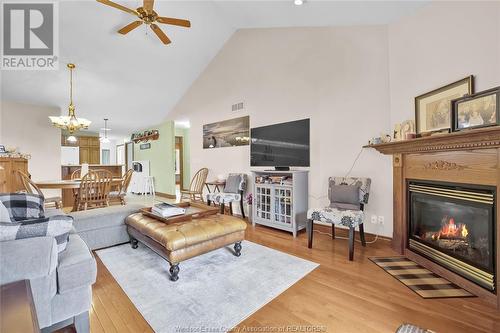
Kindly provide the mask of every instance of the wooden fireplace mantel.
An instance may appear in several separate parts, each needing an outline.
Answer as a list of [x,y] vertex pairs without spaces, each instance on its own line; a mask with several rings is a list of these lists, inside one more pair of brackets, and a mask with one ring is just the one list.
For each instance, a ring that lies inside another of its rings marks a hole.
[[[383,154],[393,155],[393,231],[392,248],[397,252],[405,255],[416,262],[477,295],[500,310],[500,228],[497,223],[495,239],[496,247],[496,286],[497,294],[493,293],[431,261],[408,248],[407,195],[407,180],[424,180],[466,184],[494,186],[500,194],[500,126],[450,133],[402,141],[365,146],[376,150]],[[500,195],[496,195],[496,221],[500,220]]]
[[466,150],[475,149],[500,148],[500,127],[490,127],[488,128],[464,131],[430,136],[403,141],[399,141],[365,146],[365,148],[373,148],[385,155],[407,153],[419,153],[443,151]]

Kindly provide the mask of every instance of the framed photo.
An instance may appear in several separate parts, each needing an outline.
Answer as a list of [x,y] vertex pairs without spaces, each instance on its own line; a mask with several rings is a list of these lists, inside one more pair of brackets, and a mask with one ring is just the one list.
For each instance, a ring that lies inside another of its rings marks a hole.
[[204,125],[203,126],[203,149],[239,146],[249,145],[250,132],[249,121],[249,116],[241,117]]
[[0,145],[0,154],[6,153],[6,150],[4,145]]
[[451,127],[451,101],[473,93],[474,89],[473,84],[473,76],[469,76],[465,78],[424,94],[419,96],[415,97],[415,109],[416,131],[417,134],[428,132],[433,132],[452,128]]
[[413,120],[407,120],[403,122],[402,122],[400,126],[400,134],[401,140],[407,140],[409,139],[408,134],[414,134],[415,132],[415,124]]
[[453,131],[459,131],[469,129],[500,125],[500,87],[496,87],[479,93],[454,100],[451,103],[453,116]]

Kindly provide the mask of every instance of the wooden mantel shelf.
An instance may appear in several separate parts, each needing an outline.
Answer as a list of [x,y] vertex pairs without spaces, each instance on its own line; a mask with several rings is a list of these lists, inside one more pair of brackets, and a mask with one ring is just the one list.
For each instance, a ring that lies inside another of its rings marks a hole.
[[413,139],[409,140],[386,143],[363,146],[366,148],[373,148],[383,154],[391,155],[394,154],[417,153],[458,150],[469,150],[495,148],[500,148],[500,127],[489,127],[481,129],[468,130]]

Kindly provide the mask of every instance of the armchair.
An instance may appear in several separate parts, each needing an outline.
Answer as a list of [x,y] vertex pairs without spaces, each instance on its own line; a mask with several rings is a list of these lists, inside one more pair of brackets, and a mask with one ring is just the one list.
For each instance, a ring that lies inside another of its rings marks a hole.
[[314,220],[332,224],[332,239],[335,239],[335,225],[341,225],[349,228],[349,260],[352,261],[354,254],[354,240],[355,228],[358,227],[362,246],[366,246],[363,223],[364,219],[364,207],[368,202],[371,183],[371,178],[356,178],[334,177],[329,179],[329,194],[330,206],[323,208],[313,208],[308,210],[307,219],[308,248],[312,248]]

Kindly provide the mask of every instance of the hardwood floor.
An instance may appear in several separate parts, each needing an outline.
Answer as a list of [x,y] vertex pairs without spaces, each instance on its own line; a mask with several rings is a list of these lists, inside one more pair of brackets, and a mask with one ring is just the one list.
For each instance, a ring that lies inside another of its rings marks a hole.
[[[323,332],[394,332],[401,323],[411,323],[431,329],[438,333],[457,332],[500,332],[500,313],[477,299],[472,298],[452,299],[423,299],[371,262],[367,257],[396,255],[391,249],[387,240],[380,239],[375,243],[362,248],[360,243],[356,241],[354,262],[349,262],[347,258],[347,241],[339,239],[333,240],[327,235],[315,233],[313,248],[307,249],[305,232],[295,239],[287,233],[264,227],[253,228],[249,225],[246,236],[247,240],[319,263],[319,267],[240,324],[238,328],[268,326],[270,330],[255,330],[255,332],[277,332],[276,327],[299,325],[310,325],[324,328]],[[96,255],[98,266],[97,282],[93,287],[93,305],[90,318],[92,333],[109,332],[152,332],[152,330]],[[339,231],[336,236],[342,236],[343,232]],[[168,265],[164,263],[166,275]],[[370,241],[372,237],[368,236],[366,241]],[[324,228],[325,233],[330,228]]]

